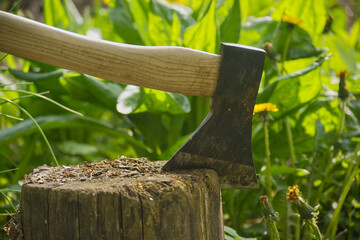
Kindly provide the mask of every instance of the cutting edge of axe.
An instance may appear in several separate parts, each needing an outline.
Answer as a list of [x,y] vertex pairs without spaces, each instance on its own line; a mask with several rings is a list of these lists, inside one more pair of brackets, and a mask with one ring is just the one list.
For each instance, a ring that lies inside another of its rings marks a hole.
[[235,44],[221,43],[221,55],[217,55],[182,47],[153,47],[129,45],[94,39],[78,34],[56,28],[5,12],[0,11],[0,51],[21,57],[45,63],[112,81],[160,90],[197,96],[213,97],[211,112],[189,139],[166,164],[163,169],[167,171],[192,168],[212,168],[218,173],[221,188],[258,188],[257,178],[252,157],[251,143],[252,115],[264,64],[265,54],[263,50]]

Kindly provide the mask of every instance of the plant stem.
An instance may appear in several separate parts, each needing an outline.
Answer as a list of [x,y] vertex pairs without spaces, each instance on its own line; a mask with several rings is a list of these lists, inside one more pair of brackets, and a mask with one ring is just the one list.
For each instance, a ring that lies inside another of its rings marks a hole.
[[295,151],[294,146],[293,137],[291,129],[291,125],[289,119],[289,117],[285,117],[284,121],[285,125],[285,126],[287,137],[289,148],[291,160],[292,167],[295,167],[296,159]]
[[267,116],[265,116],[263,122],[264,127],[265,143],[266,162],[267,166],[267,178],[266,182],[268,195],[271,200],[272,198],[272,188],[271,169],[271,164],[270,151],[269,132],[268,127],[268,123]]
[[325,233],[325,240],[329,237],[334,240],[338,224],[340,212],[343,204],[351,187],[354,178],[356,174],[360,164],[360,161],[358,161],[358,153],[360,150],[360,143],[358,143],[354,153],[353,160],[353,162],[356,162],[355,166],[352,169],[351,176],[347,179],[345,179],[346,183],[344,188],[339,199],[338,204],[336,208],[328,226]]
[[279,231],[278,233],[277,227],[275,222],[274,221],[270,223],[269,222],[270,238],[271,239],[280,240]]
[[11,206],[14,212],[16,212],[16,208],[15,207],[10,200],[8,196],[6,196],[6,194],[1,190],[0,189],[0,193]]
[[295,240],[300,240],[301,234],[301,230],[300,232],[301,226],[301,220],[300,215],[296,215],[296,217],[295,215],[296,219],[295,234]]
[[345,119],[345,105],[346,107],[345,101],[341,100],[340,101],[340,119],[339,128],[338,128],[336,133],[336,137],[335,141],[337,141],[340,137],[340,136],[342,133],[344,125]]
[[46,136],[41,128],[34,118],[32,117],[30,113],[25,110],[24,108],[12,101],[8,99],[1,97],[0,98],[2,100],[8,102],[14,105],[20,109],[23,112],[31,119],[38,129],[44,140],[49,150],[54,161],[57,167],[58,166],[60,165],[58,162],[56,157],[48,140]]
[[322,236],[320,231],[315,221],[315,219],[312,219],[308,221],[309,224],[312,229],[318,240],[322,240]]
[[290,223],[289,210],[290,206],[288,201],[286,201],[285,204],[285,220],[284,235],[284,239],[289,239],[289,221]]

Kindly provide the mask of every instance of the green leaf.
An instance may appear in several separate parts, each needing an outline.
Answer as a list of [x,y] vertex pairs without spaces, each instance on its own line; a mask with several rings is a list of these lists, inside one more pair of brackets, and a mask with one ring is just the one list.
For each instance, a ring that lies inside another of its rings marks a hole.
[[[145,150],[148,151],[148,147],[145,146],[142,142],[137,140],[131,136],[129,134],[125,129],[118,128],[113,125],[109,123],[92,118],[88,117],[80,117],[76,115],[48,115],[34,118],[44,131],[52,129],[60,129],[65,128],[78,129],[82,129],[85,131],[95,131],[115,137],[122,138],[129,142],[128,143]],[[1,129],[0,132],[0,143],[5,144],[25,135],[36,133],[38,130],[30,119],[27,119],[17,124],[15,124],[10,127]]]
[[[315,137],[316,132],[321,135],[322,128],[324,128],[325,132],[329,133],[336,130],[338,126],[339,122],[339,112],[337,104],[334,102],[317,100],[307,106],[302,113],[299,120],[303,128],[305,133]],[[322,126],[313,125],[319,120],[320,118]],[[325,140],[324,138],[321,140]]]
[[216,11],[218,25],[220,26],[220,36],[221,42],[224,42],[237,43],[239,39],[240,35],[241,25],[240,2],[239,0],[226,0]]
[[300,177],[302,177],[308,175],[310,172],[308,170],[299,168],[295,168],[289,167],[285,165],[272,165],[271,168],[271,174],[274,178],[274,176],[279,176],[287,174],[294,175]]
[[67,107],[57,102],[52,99],[45,96],[41,94],[31,92],[23,90],[17,90],[3,89],[0,91],[5,92],[13,92],[24,93],[29,94],[25,96],[35,96],[39,98],[43,99],[65,110],[81,116],[82,116],[82,114]]
[[239,42],[240,43],[246,45],[261,47],[266,42],[262,39],[265,31],[270,24],[273,24],[273,20],[271,17],[267,16],[265,17],[257,17],[259,18],[251,17],[247,18],[247,20],[241,27],[241,36]]
[[280,118],[288,114],[302,106],[308,102],[312,100],[320,93],[321,89],[321,83],[318,71],[314,71],[320,67],[323,62],[327,60],[329,56],[325,55],[320,57],[314,62],[304,69],[298,71],[281,77],[276,80],[270,84],[258,95],[257,102],[262,103],[269,102],[277,105],[279,112],[275,113],[271,113],[277,118]]
[[113,111],[115,111],[118,96],[122,92],[122,88],[119,84],[111,82],[104,81],[87,75],[78,74],[66,74],[62,77],[60,81],[62,85],[66,88],[72,97],[104,106]]
[[142,90],[141,103],[134,113],[145,112],[166,112],[172,114],[179,114],[186,113],[190,112],[191,108],[190,103],[188,99],[185,95],[174,93],[167,92],[156,90],[144,88]]
[[241,15],[243,19],[253,16],[256,17],[262,17],[268,15],[271,11],[272,13],[272,9],[274,6],[274,1],[272,0],[241,0]]
[[331,68],[336,72],[338,72],[346,70],[353,74],[358,71],[357,66],[357,53],[348,36],[344,34],[339,34],[335,35],[325,35],[325,41],[326,45],[329,49],[329,51],[333,54],[333,58],[331,59],[330,64]]
[[69,22],[66,13],[62,4],[60,0],[44,0],[44,6],[43,10],[44,14],[44,23],[48,25],[60,28],[65,29],[69,26]]
[[90,155],[98,152],[97,146],[96,148],[95,146],[88,144],[84,143],[80,143],[75,141],[69,140],[71,141],[64,141],[60,143],[57,145],[59,149],[63,152],[67,154],[74,155]]
[[286,60],[292,60],[302,58],[306,58],[310,57],[317,56],[323,52],[323,50],[317,48],[313,45],[313,41],[309,34],[303,29],[295,25],[292,30],[289,28],[288,23],[283,22],[277,23],[279,22],[275,22],[270,25],[265,33],[266,34],[264,39],[266,42],[270,42],[274,44],[275,49],[278,53],[282,54],[286,45],[286,41],[289,34],[291,34],[291,39],[289,44],[287,53]]
[[183,36],[183,42],[185,47],[206,51],[212,53],[218,52],[220,44],[216,25],[215,12],[215,0],[211,0],[208,5],[207,9],[204,15],[201,20],[194,25],[186,29]]
[[67,70],[58,70],[50,72],[39,73],[29,72],[24,72],[19,70],[11,69],[13,68],[8,68],[9,72],[15,77],[19,79],[31,82],[46,81],[47,81],[50,79],[57,79],[62,76],[65,72]]
[[151,45],[151,40],[149,36],[149,27],[148,23],[149,19],[148,18],[149,6],[150,0],[132,0],[128,2],[130,10],[132,14],[133,19],[137,26],[137,30],[141,38],[145,45]]
[[274,9],[272,16],[276,21],[280,21],[284,13],[289,16],[300,19],[302,21],[301,25],[304,29],[312,38],[316,43],[320,38],[321,34],[325,25],[326,19],[328,15],[328,8],[325,0],[316,0],[318,1],[308,0],[297,1],[289,0],[283,0],[278,3]]
[[[39,124],[36,120],[37,119],[33,118],[31,114],[25,109],[16,103],[9,99],[7,99],[0,97],[0,99],[13,105],[20,109],[23,113],[27,115],[40,133],[44,140],[50,152],[55,164],[58,166],[59,164],[51,146],[47,138]],[[24,120],[23,122],[25,122]],[[1,143],[1,139],[0,141]]]
[[31,72],[24,72],[19,70],[11,69],[13,68],[8,68],[9,71],[11,75],[12,75],[18,79],[23,80],[34,83],[38,91],[50,91],[52,95],[53,94],[64,94],[67,92],[66,91],[60,83],[58,78],[62,77],[66,70],[62,70],[64,69],[48,72],[43,72],[39,73]]
[[171,158],[175,153],[186,141],[191,135],[192,134],[188,134],[180,139],[175,143],[164,151],[162,153],[159,157],[160,160],[167,160]]
[[151,1],[150,6],[150,10],[148,15],[149,19],[148,28],[149,26],[149,34],[153,45],[182,45],[181,40],[181,36],[184,29],[188,26],[194,23],[194,21],[190,14],[192,12],[189,8],[182,5],[176,4],[171,3],[166,1]]
[[291,37],[287,53],[286,60],[292,60],[302,58],[306,58],[310,57],[317,56],[325,50],[318,49],[314,46],[313,41],[309,34],[303,29],[295,25],[291,30],[287,23],[274,21],[269,17],[262,17],[260,18],[249,18],[247,22],[243,24],[242,29],[242,38],[240,39],[240,43],[255,46],[263,49],[264,44],[268,42],[272,43],[274,47],[276,53],[282,54],[285,47],[288,35],[291,34],[290,38]]
[[226,226],[224,226],[225,238],[226,239],[233,240],[231,239],[236,240],[256,240],[256,238],[246,238],[239,236],[235,230],[230,227]]
[[294,78],[302,76],[318,68],[319,67],[326,61],[330,58],[331,54],[325,54],[327,55],[323,55],[316,59],[315,61],[305,68],[300,70],[293,73],[287,74],[277,78],[276,80],[281,80],[290,78]]
[[[109,12],[110,26],[114,28],[115,33],[121,37],[126,43],[138,44],[139,45],[144,45],[144,41],[142,40],[139,32],[136,27],[135,21],[133,18],[132,13],[126,1],[116,1],[116,5],[115,8],[109,8]],[[109,40],[113,39],[110,32],[108,38]],[[99,20],[103,20],[104,16],[98,16]]]
[[129,114],[136,110],[138,107],[140,102],[141,96],[141,92],[140,87],[135,86],[131,85],[127,85],[124,89],[120,94],[117,100],[117,103],[116,108],[119,113],[125,114]]
[[163,122],[160,114],[155,114],[147,112],[143,112],[145,113],[141,113],[133,114],[129,115],[130,120],[136,125],[137,129],[139,129],[141,134],[145,141],[147,146],[149,146],[152,150],[153,158],[159,159],[159,155],[161,154],[163,149],[167,148],[167,140],[168,130]]

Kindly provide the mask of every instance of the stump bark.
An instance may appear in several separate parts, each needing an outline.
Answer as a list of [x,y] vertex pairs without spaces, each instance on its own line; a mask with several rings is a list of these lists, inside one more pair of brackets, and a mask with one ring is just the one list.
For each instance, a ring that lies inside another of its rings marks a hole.
[[78,166],[64,167],[54,167],[42,166],[34,170],[26,179],[22,189],[20,209],[21,228],[24,239],[150,239],[224,239],[222,217],[221,196],[217,175],[213,170],[203,169],[182,171],[170,173],[161,171],[162,162],[151,162],[144,159],[133,159],[123,158],[113,161],[105,161]]

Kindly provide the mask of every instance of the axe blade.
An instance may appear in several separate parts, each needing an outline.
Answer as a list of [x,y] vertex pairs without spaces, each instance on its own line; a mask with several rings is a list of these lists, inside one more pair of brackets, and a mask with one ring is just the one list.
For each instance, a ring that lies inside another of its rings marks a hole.
[[265,51],[255,48],[235,44],[221,43],[221,60],[218,80],[216,89],[212,101],[211,111],[202,123],[185,143],[172,157],[162,169],[168,171],[184,169],[207,168],[215,170],[219,176],[220,186],[223,188],[235,188],[239,189],[250,188],[258,188],[258,183],[252,156],[251,138],[252,130],[252,121],[253,111],[263,70],[265,57]]

